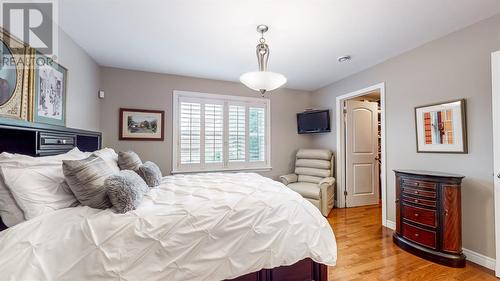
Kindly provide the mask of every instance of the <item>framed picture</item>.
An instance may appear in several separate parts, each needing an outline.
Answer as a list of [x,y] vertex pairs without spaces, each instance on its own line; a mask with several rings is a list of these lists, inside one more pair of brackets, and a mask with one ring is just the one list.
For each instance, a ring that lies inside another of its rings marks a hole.
[[38,52],[35,52],[34,57],[33,106],[33,122],[50,124],[54,125],[65,126],[66,122],[66,99],[67,69]]
[[30,48],[19,40],[13,37],[6,31],[0,28],[0,57],[0,117],[12,118],[25,120],[29,120],[29,80],[30,68],[29,64]]
[[417,153],[467,153],[466,113],[466,104],[465,99],[464,99],[437,104],[415,107],[415,114],[417,141]]
[[119,125],[119,140],[155,140],[164,141],[164,111],[156,110],[130,109],[128,108],[120,108]]

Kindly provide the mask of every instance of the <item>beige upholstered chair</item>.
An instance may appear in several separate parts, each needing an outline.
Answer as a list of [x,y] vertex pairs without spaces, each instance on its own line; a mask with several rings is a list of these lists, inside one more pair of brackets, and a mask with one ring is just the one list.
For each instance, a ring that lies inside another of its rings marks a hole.
[[329,212],[333,208],[334,198],[334,190],[335,178],[333,177],[334,159],[332,151],[323,149],[300,149],[296,154],[295,173],[286,175],[280,177],[281,182],[291,189],[302,195],[306,199],[315,205],[321,212],[324,216],[328,216]]

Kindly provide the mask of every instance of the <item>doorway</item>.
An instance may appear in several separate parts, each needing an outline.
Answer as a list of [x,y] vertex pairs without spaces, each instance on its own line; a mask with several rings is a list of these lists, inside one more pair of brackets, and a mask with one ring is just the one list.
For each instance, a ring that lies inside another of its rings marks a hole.
[[376,204],[380,204],[382,208],[382,225],[393,228],[387,221],[386,203],[386,179],[385,156],[385,87],[384,82],[376,85],[337,97],[336,104],[337,165],[337,207],[341,208]]

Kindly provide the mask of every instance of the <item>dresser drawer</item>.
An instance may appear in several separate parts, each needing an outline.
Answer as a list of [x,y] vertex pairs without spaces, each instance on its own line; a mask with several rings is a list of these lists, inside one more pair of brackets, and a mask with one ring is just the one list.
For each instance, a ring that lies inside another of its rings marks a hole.
[[65,149],[69,150],[76,146],[76,136],[69,134],[60,134],[48,133],[40,132],[38,138],[38,150],[48,150]]
[[421,206],[427,207],[431,207],[435,208],[436,206],[436,201],[431,199],[425,199],[419,198],[403,195],[402,197],[402,201],[405,203],[409,203]]
[[410,221],[431,227],[437,227],[437,220],[436,211],[434,210],[430,210],[411,206],[403,204],[403,218]]
[[403,223],[402,229],[402,233],[403,237],[407,239],[423,246],[428,247],[435,249],[436,249],[436,232],[417,227],[406,223]]
[[425,189],[436,190],[437,184],[433,182],[424,181],[408,179],[403,179],[402,181],[403,187],[416,188],[421,189]]
[[434,191],[425,190],[414,188],[404,187],[401,189],[403,194],[411,195],[415,196],[419,196],[424,197],[436,199],[436,192]]

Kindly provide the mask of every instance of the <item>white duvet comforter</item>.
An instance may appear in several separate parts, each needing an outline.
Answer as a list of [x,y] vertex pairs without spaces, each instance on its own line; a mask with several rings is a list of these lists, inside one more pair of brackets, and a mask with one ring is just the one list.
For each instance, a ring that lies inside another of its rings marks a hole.
[[327,221],[314,206],[297,194],[279,183],[255,174],[247,173],[232,174],[226,173],[213,174],[181,175],[165,177],[160,187],[151,190],[137,210],[124,214],[116,214],[109,210],[100,210],[84,207],[63,209],[32,219],[0,233],[0,280],[129,280],[160,280],[164,281],[187,280],[220,280],[239,276],[262,269],[291,264],[308,257],[323,264],[334,265],[336,261],[336,244],[333,232]]

